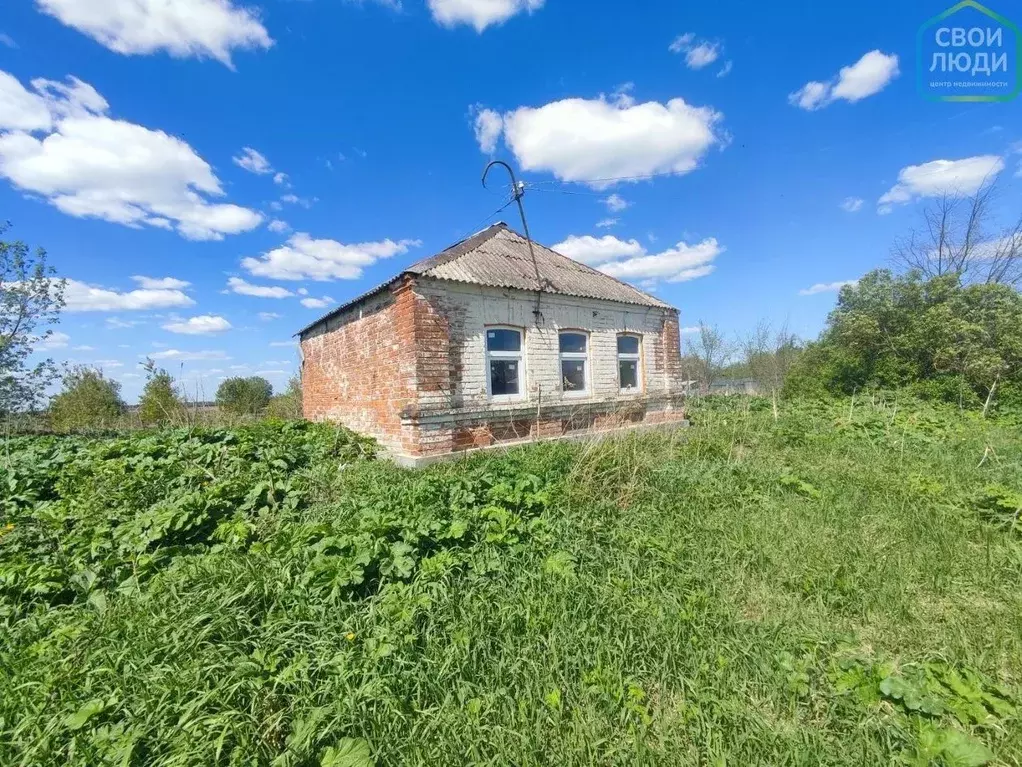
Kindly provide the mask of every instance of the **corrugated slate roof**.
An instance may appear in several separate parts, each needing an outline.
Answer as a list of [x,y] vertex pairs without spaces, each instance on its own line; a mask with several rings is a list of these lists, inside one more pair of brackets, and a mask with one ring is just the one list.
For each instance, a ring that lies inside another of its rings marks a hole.
[[[534,242],[535,265],[526,238],[508,227],[505,223],[499,222],[429,258],[417,262],[390,280],[334,309],[299,332],[302,333],[354,304],[371,296],[390,285],[405,274],[484,286],[542,292],[662,308],[672,308],[670,305],[630,285]],[[540,283],[536,278],[538,268]]]

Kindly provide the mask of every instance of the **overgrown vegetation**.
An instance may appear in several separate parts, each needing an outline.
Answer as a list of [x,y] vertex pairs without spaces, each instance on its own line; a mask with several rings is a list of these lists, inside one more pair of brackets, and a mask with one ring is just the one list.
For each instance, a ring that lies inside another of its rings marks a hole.
[[782,403],[775,421],[770,401],[706,397],[695,407],[691,430],[586,443],[543,444],[410,473],[372,459],[372,446],[343,430],[300,423],[211,431],[169,430],[108,439],[46,437],[12,439],[0,460],[0,482],[9,489],[0,510],[0,764],[273,764],[277,765],[462,764],[1010,764],[1022,761],[1022,538],[1018,528],[1022,459],[1019,423],[914,401],[860,398],[825,404]]
[[952,273],[925,279],[916,271],[899,277],[883,269],[868,274],[856,285],[843,288],[821,339],[808,347],[788,382],[788,392],[801,394],[844,393],[879,388],[906,388],[923,397],[957,403],[963,407],[986,410],[996,401],[1004,405],[1022,405],[1022,296],[1011,286],[996,283],[964,284],[960,275]]

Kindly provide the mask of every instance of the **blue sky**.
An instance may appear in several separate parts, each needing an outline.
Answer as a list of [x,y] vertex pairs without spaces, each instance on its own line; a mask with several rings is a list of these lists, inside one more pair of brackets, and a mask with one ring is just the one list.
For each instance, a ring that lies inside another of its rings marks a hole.
[[[487,219],[503,201],[502,176],[486,191],[478,181],[486,160],[501,157],[521,169],[533,237],[652,291],[680,308],[684,327],[708,321],[740,335],[764,318],[810,338],[820,330],[836,296],[835,285],[886,263],[893,240],[913,227],[928,196],[997,176],[999,216],[1018,214],[1020,102],[965,104],[926,101],[916,90],[916,31],[949,2],[773,3],[583,2],[562,0],[177,0],[169,10],[154,0],[11,0],[0,20],[0,218],[13,222],[11,235],[47,249],[60,275],[76,282],[49,354],[56,359],[100,364],[133,401],[142,384],[138,363],[149,355],[183,379],[190,391],[211,397],[221,376],[263,373],[279,388],[298,365],[291,335],[322,312],[498,218],[520,227],[514,207]],[[999,1],[989,6],[1022,23],[1022,7]]]

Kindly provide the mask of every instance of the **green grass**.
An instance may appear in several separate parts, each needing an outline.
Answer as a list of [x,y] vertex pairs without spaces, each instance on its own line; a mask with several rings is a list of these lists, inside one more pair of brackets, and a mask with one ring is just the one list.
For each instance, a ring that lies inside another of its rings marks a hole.
[[11,491],[0,512],[0,582],[0,764],[276,765],[649,764],[1019,764],[1022,760],[1022,543],[1015,505],[1022,493],[1022,433],[1017,422],[992,422],[907,401],[786,405],[777,423],[763,402],[709,399],[695,408],[691,430],[584,443],[536,445],[411,473],[371,459],[371,448],[341,430],[296,426],[138,435],[118,440],[14,439],[0,465]]

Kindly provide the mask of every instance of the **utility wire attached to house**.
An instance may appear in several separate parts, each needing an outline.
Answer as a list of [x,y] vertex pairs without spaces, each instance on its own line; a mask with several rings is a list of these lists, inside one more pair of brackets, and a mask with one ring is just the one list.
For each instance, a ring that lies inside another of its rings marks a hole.
[[538,325],[542,318],[540,307],[543,285],[539,269],[527,223],[524,206],[522,201],[525,191],[525,184],[516,179],[513,169],[505,162],[501,160],[493,160],[487,164],[482,175],[482,184],[485,189],[487,174],[494,165],[503,166],[510,174],[513,200],[517,203],[530,255],[534,268],[537,296],[536,307],[533,313]]

